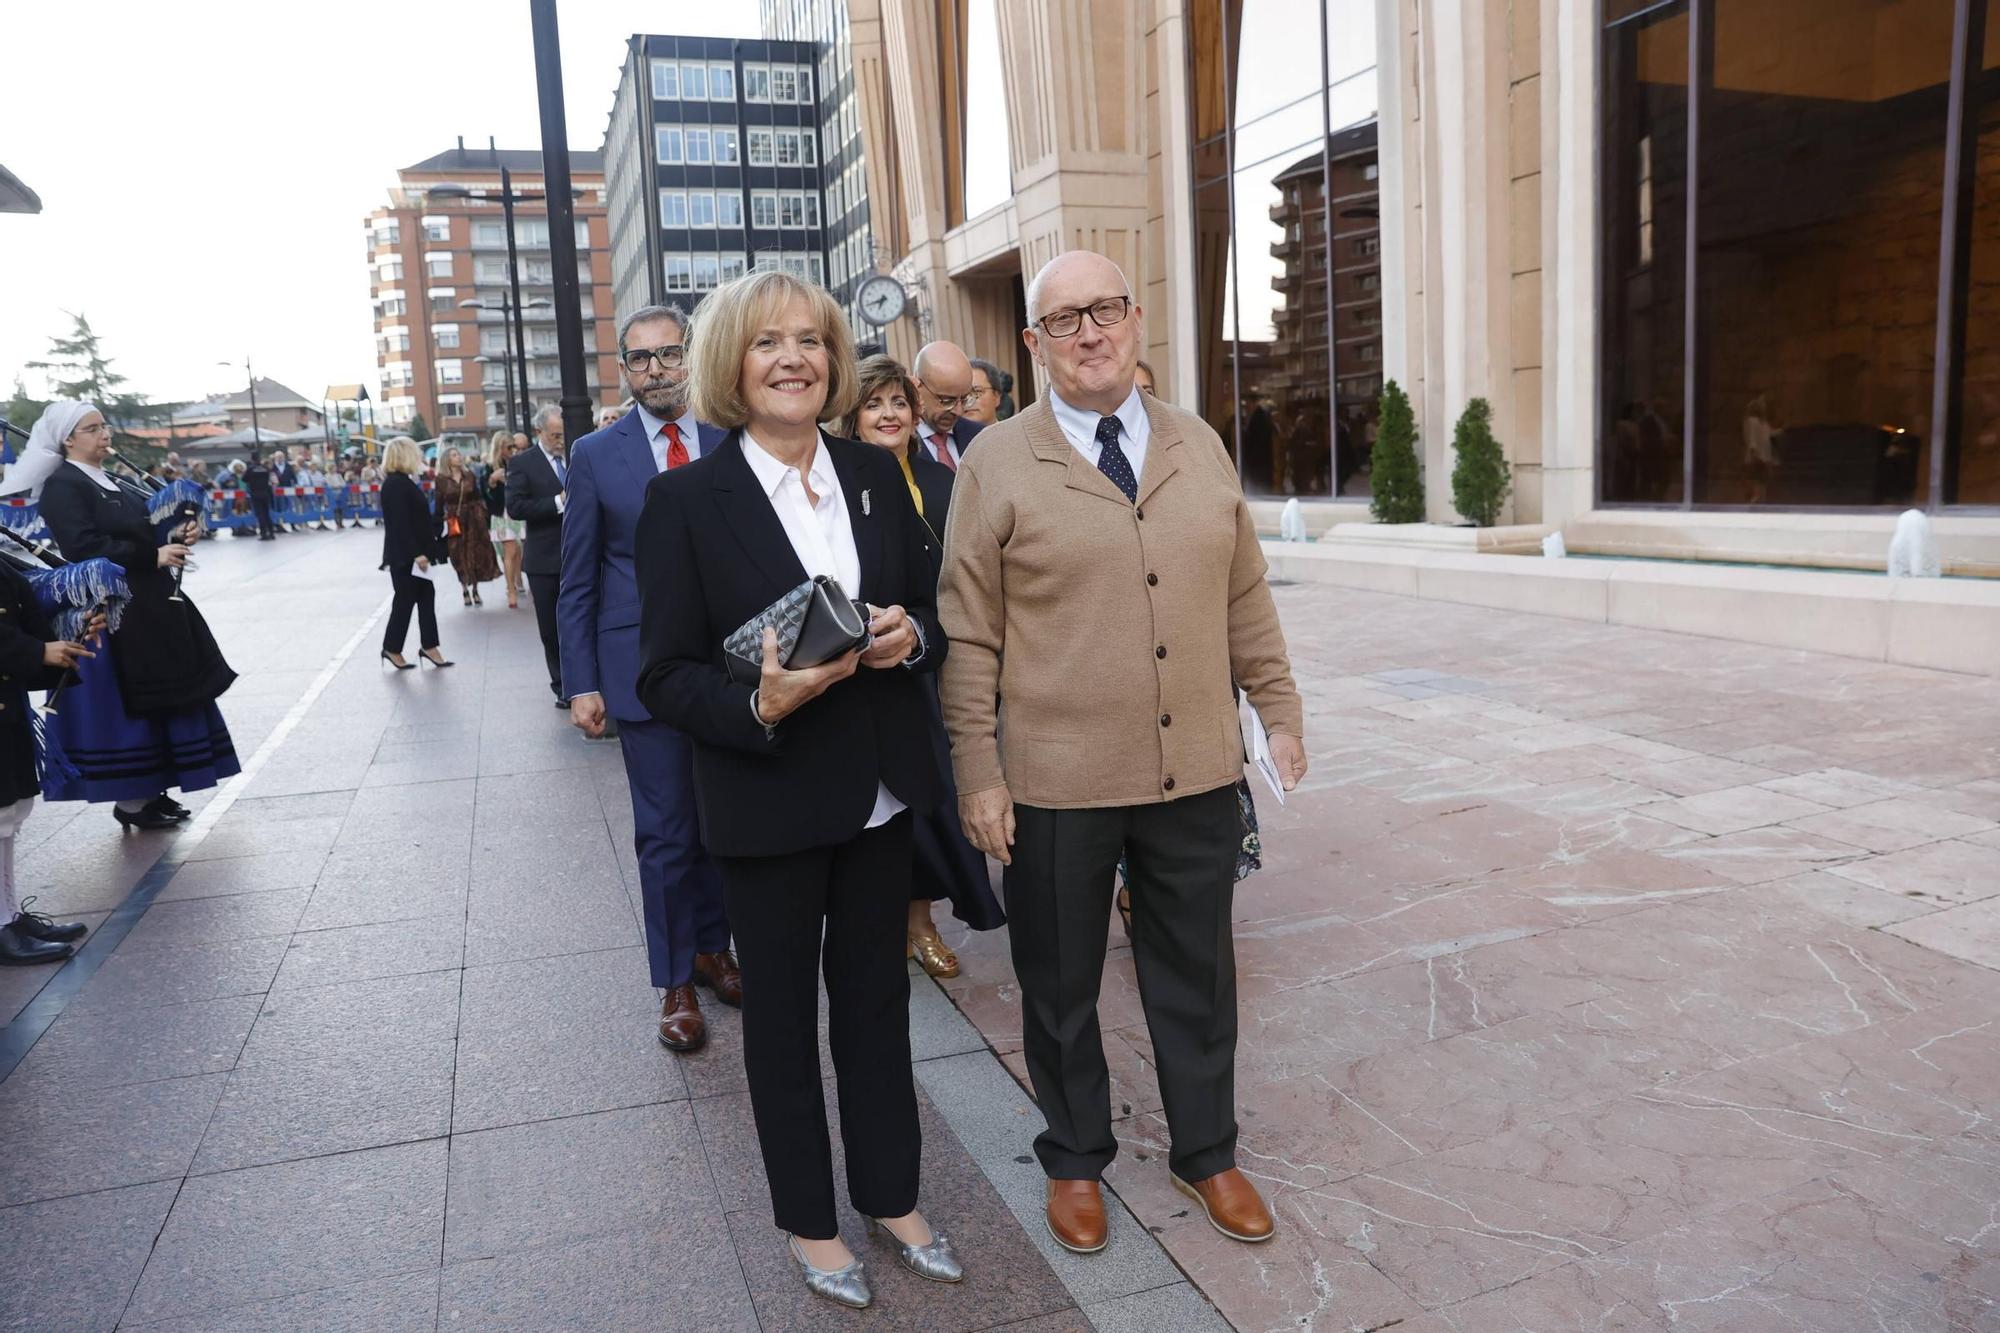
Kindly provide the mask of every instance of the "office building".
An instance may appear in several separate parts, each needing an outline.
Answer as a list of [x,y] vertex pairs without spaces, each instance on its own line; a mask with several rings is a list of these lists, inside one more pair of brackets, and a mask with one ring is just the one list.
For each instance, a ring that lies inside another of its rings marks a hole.
[[[548,224],[539,150],[466,149],[462,138],[456,147],[402,169],[386,205],[374,211],[365,224],[380,375],[375,404],[386,430],[407,430],[419,416],[434,434],[481,434],[527,418],[530,406],[558,400],[561,390]],[[572,153],[571,167],[577,259],[589,393],[599,403],[616,404],[623,394],[617,371],[603,169],[598,153]],[[512,288],[501,189],[503,167],[517,196],[514,231],[526,360],[524,389],[510,331]]]
[[613,308],[619,315],[663,299],[691,309],[718,284],[757,266],[780,267],[819,284],[826,282],[826,178],[817,95],[819,72],[813,45],[787,41],[636,35],[629,39],[604,143]]

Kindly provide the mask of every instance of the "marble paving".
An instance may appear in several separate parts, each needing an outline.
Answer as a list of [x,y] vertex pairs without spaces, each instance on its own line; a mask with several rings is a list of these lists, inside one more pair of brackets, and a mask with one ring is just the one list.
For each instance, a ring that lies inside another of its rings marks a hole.
[[[1115,925],[1100,1004],[1122,1151],[1109,1176],[1120,1198],[1239,1330],[1503,1333],[1508,1330],[1951,1331],[2000,1330],[2000,681],[1319,587],[1276,590],[1309,714],[1311,777],[1284,809],[1259,792],[1267,864],[1237,889],[1239,1160],[1276,1205],[1278,1237],[1255,1249],[1219,1237],[1166,1181],[1167,1137],[1130,952]],[[1017,991],[1003,934],[974,935],[951,933],[966,966],[946,989],[1020,1078]]]

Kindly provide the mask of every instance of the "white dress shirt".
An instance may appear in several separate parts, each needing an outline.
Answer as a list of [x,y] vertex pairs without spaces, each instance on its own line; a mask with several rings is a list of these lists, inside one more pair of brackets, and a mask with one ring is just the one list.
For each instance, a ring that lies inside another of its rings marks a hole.
[[115,494],[119,492],[119,484],[100,467],[77,459],[68,459],[72,464],[77,467],[93,480],[99,487]]
[[[1136,385],[1115,412],[1121,426],[1119,444],[1131,466],[1135,480],[1143,483],[1145,462],[1150,438],[1150,422]],[[1097,413],[1069,405],[1051,389],[1049,395],[1053,413],[1066,438],[1094,467],[1098,465],[1102,449],[1096,437],[1099,417]]]
[[[771,504],[800,563],[809,577],[828,576],[836,580],[849,597],[862,599],[860,563],[848,510],[837,474],[823,440],[816,446],[807,476],[817,504],[807,499],[807,488],[798,468],[785,464],[763,448],[746,430],[742,436],[742,453]],[[883,783],[878,783],[875,805],[864,828],[877,828],[907,808]]]
[[962,454],[957,441],[951,433],[940,433],[919,418],[917,424],[917,429],[925,456],[938,462],[938,446],[942,444],[954,466],[962,461]]
[[[670,444],[663,428],[669,421],[652,413],[640,403],[636,407],[654,459],[656,471],[667,471],[667,453]],[[673,420],[691,463],[702,455],[697,419],[692,408],[687,406],[679,417]]]

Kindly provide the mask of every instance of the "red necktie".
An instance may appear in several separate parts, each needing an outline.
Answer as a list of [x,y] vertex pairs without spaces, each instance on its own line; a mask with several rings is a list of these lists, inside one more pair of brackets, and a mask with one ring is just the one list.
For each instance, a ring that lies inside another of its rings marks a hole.
[[937,459],[955,473],[957,465],[952,457],[946,437],[939,434],[932,434],[931,440]]
[[690,459],[676,423],[668,422],[663,425],[669,441],[666,457],[668,470],[688,463]]

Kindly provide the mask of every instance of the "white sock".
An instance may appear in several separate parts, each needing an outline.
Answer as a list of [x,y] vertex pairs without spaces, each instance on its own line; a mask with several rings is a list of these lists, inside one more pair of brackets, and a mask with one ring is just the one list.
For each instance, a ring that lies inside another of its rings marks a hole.
[[151,804],[152,800],[158,798],[149,798],[141,800],[122,800],[115,803],[115,809],[128,814],[136,814],[142,811]]
[[20,905],[15,873],[15,835],[34,807],[34,797],[19,800],[0,808],[0,924],[11,922],[20,910]]

